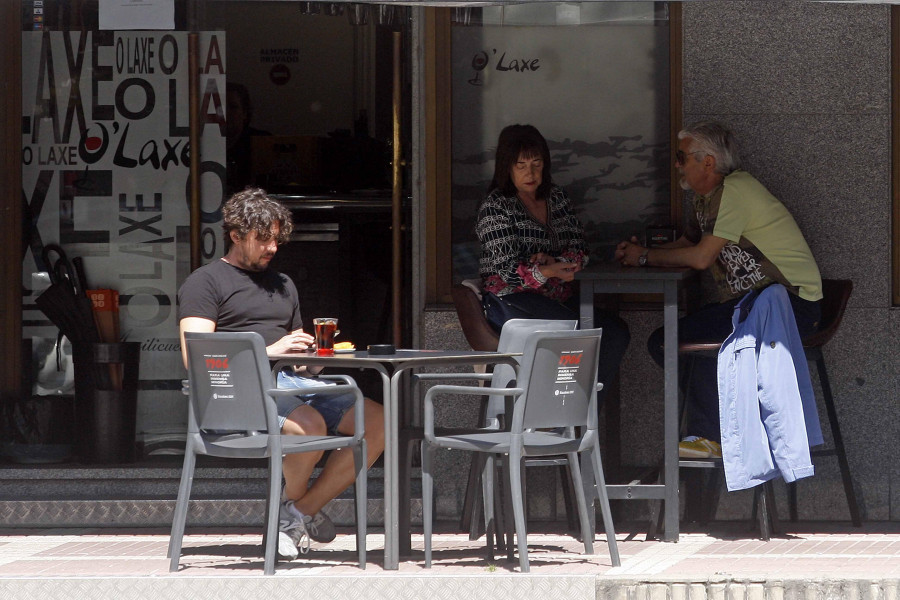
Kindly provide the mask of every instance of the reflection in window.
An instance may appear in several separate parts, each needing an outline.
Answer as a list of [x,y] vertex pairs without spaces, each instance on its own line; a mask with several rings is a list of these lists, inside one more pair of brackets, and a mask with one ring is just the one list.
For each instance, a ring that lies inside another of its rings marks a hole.
[[669,24],[665,2],[606,2],[602,3],[544,3],[455,10],[452,37],[452,132],[453,255],[455,280],[477,277],[480,248],[474,234],[475,211],[491,180],[497,135],[504,126],[514,123],[534,124],[548,140],[553,164],[553,181],[567,190],[586,229],[586,236],[593,260],[607,259],[617,241],[632,235],[642,236],[648,226],[669,224],[669,83],[668,72]]

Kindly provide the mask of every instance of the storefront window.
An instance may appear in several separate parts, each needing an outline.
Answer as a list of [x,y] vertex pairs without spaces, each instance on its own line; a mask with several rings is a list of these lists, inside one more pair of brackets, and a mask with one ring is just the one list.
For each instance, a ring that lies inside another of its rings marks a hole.
[[455,280],[478,277],[479,244],[473,233],[476,210],[492,179],[497,136],[504,126],[516,123],[535,125],[548,140],[553,164],[553,181],[567,190],[585,227],[593,261],[608,259],[616,242],[635,234],[642,238],[650,225],[669,225],[669,27],[666,2],[587,2],[583,3],[542,3],[455,10],[452,38],[453,263]]
[[[407,17],[403,7],[317,3],[207,0],[203,4],[201,29],[227,32],[229,44],[229,89],[237,90],[230,107],[240,109],[242,118],[230,119],[235,128],[228,136],[229,184],[238,190],[247,184],[261,185],[270,193],[308,195],[390,188],[391,90],[391,35]],[[244,122],[246,135],[239,135]]]
[[[317,212],[334,218],[312,225],[316,247],[288,244],[278,268],[298,280],[304,317],[321,316],[315,311],[343,307],[347,334],[363,346],[389,339],[379,330],[353,332],[351,310],[362,322],[385,328],[388,320],[371,318],[390,310],[390,167],[392,56],[391,38],[410,16],[404,7],[359,6],[290,2],[230,1],[174,2],[174,29],[129,27],[105,29],[97,0],[22,2],[22,181],[26,227],[23,267],[23,339],[31,402],[71,416],[85,399],[76,393],[73,347],[82,342],[78,334],[60,336],[59,318],[40,308],[36,299],[70,273],[55,246],[72,262],[70,277],[86,289],[111,290],[118,295],[118,324],[108,341],[132,341],[141,344],[136,433],[143,455],[174,453],[182,449],[187,407],[181,392],[182,364],[178,335],[176,291],[191,270],[190,212],[192,184],[190,166],[189,38],[197,34],[200,148],[201,263],[222,256],[221,204],[232,193],[253,184],[292,202],[295,220],[309,217],[303,202],[314,197]],[[303,258],[329,265],[324,277],[303,263]],[[347,293],[346,282],[366,288],[368,293]],[[92,328],[90,309],[79,325]],[[75,427],[70,435],[83,438],[91,434]],[[342,202],[340,210],[327,210],[331,201]],[[351,214],[348,205],[363,207]]]
[[[406,273],[412,267],[407,255],[393,257],[392,197],[393,87],[396,78],[400,86],[400,149],[411,153],[409,9],[399,6],[328,3],[206,0],[202,5],[201,29],[224,31],[228,38],[229,115],[233,115],[232,90],[241,90],[237,110],[246,117],[245,134],[227,137],[229,187],[236,190],[247,184],[259,185],[283,202],[293,213],[294,231],[291,241],[280,248],[270,266],[292,278],[298,290],[301,314],[307,325],[313,317],[339,316],[343,338],[361,347],[392,340],[393,290],[392,261],[398,260]],[[409,337],[409,311],[401,311],[402,334]],[[399,39],[399,73],[394,73],[394,39]],[[356,373],[359,384],[378,398],[380,387],[368,388]],[[400,184],[406,198],[410,178],[401,176]],[[408,286],[402,290],[401,307],[408,299]]]
[[[180,393],[181,363],[175,298],[178,285],[190,271],[190,160],[189,47],[187,31],[99,30],[96,3],[24,3],[22,43],[22,174],[26,224],[23,269],[23,334],[31,359],[30,391],[35,402],[56,397],[56,412],[75,416],[72,436],[88,437],[84,415],[93,410],[77,385],[72,355],[99,335],[106,342],[129,341],[141,344],[137,414],[138,439],[163,439],[184,429],[185,405]],[[204,31],[198,33],[200,158],[202,233],[202,254],[206,261],[221,254],[220,209],[225,187],[225,126],[226,38],[224,32]],[[79,309],[78,294],[67,294],[74,284],[75,292],[98,290],[93,315],[90,307]],[[54,307],[39,306],[41,297],[54,300]]]

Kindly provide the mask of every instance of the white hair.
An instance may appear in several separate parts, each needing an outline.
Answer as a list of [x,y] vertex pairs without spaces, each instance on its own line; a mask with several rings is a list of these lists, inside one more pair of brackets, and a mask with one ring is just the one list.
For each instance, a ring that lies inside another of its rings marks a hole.
[[739,149],[734,135],[727,127],[717,122],[706,121],[695,123],[681,130],[677,136],[679,140],[689,138],[694,141],[693,150],[699,152],[703,152],[714,157],[716,161],[716,172],[723,175],[727,175],[742,167]]

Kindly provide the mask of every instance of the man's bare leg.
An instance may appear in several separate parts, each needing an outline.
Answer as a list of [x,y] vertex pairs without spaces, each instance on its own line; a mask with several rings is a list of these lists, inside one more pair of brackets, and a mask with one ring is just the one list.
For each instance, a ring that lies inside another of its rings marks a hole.
[[[307,492],[310,478],[315,467],[324,452],[307,452],[286,455],[283,460],[283,473],[285,480],[285,497],[293,499],[302,498]],[[282,429],[282,433],[286,435],[326,435],[326,425],[320,413],[308,405],[301,405],[289,415]]]
[[[322,471],[309,489],[298,496],[288,494],[288,497],[294,499],[296,508],[305,515],[314,515],[330,501],[351,485],[355,479],[355,474],[352,449],[345,448],[331,453]],[[367,398],[365,402],[365,438],[367,442],[367,465],[371,466],[384,449],[383,406]],[[338,426],[338,432],[345,435],[351,435],[354,430],[354,417],[355,409],[350,409],[344,416]]]

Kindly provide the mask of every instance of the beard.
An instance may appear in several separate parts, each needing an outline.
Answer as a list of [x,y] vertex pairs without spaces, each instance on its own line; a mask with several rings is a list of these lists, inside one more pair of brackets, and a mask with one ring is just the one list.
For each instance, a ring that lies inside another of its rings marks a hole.
[[261,272],[267,270],[272,259],[274,255],[264,255],[255,261],[249,264],[250,270],[257,272]]
[[240,253],[236,260],[233,264],[247,271],[254,272],[262,272],[268,269],[274,254],[263,254],[255,258],[256,259],[250,257],[245,253]]

